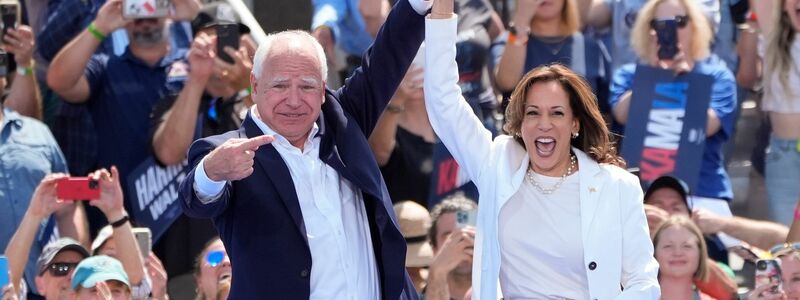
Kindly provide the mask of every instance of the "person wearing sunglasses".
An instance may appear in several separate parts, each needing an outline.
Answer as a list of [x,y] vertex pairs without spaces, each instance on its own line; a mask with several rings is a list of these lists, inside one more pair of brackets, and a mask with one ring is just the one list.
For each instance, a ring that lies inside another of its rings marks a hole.
[[[710,54],[712,30],[696,0],[653,0],[644,5],[639,13],[631,35],[631,43],[638,55],[640,64],[670,70],[676,74],[691,73],[711,76],[713,81],[705,129],[706,138],[696,186],[690,187],[696,197],[730,201],[733,197],[731,181],[724,167],[722,149],[733,133],[735,123],[737,103],[737,88],[734,76],[721,60]],[[614,74],[610,90],[610,104],[615,121],[621,126],[643,126],[646,124],[628,124],[629,110],[635,98],[632,93],[633,81],[637,68],[637,64],[626,64]],[[656,31],[670,22],[677,27],[675,51],[663,51],[671,45],[659,45]]]
[[770,254],[774,257],[780,260],[781,278],[781,286],[780,291],[776,293],[770,291],[774,286],[768,285],[757,287],[748,295],[747,300],[771,300],[775,299],[786,300],[795,300],[800,299],[800,251],[800,243],[783,243],[775,246],[770,249]]
[[[61,173],[54,173],[44,177],[34,191],[26,211],[5,250],[9,263],[10,280],[16,291],[21,291],[25,288],[30,291],[35,291],[46,299],[60,299],[69,292],[69,280],[66,276],[76,264],[89,255],[87,250],[77,241],[65,238],[40,246],[41,240],[37,241],[39,235],[47,235],[44,230],[40,230],[51,216],[57,221],[58,230],[62,235],[80,224],[85,224],[85,217],[81,214],[71,214],[70,211],[74,211],[75,204],[71,201],[61,201],[56,198],[56,183],[68,175]],[[33,268],[25,267],[31,255],[39,258]],[[42,249],[41,253],[37,252],[38,246]]]
[[222,242],[218,236],[209,242],[200,255],[196,258],[195,265],[195,282],[197,287],[195,300],[211,300],[218,299],[221,290],[224,285],[230,285],[232,278],[232,270],[229,257]]

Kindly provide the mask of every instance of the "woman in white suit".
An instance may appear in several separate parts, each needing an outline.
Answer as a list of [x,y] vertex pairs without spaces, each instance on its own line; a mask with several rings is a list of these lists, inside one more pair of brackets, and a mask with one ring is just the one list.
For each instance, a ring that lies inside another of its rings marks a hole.
[[[563,66],[554,65],[537,68],[525,75],[514,91],[506,114],[508,135],[502,135],[493,140],[461,95],[455,58],[457,17],[434,13],[426,24],[426,62],[424,84],[426,107],[434,130],[479,189],[480,193],[473,268],[473,297],[480,300],[497,299],[498,280],[504,299],[658,299],[660,293],[657,279],[658,265],[654,258],[642,201],[642,192],[637,178],[620,167],[625,163],[617,155],[590,88],[582,78]],[[449,2],[438,0],[434,6]]]

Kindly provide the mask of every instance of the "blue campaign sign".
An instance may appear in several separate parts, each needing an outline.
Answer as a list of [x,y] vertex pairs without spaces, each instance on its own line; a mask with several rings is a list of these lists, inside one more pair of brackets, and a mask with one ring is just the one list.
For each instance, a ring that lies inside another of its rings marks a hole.
[[713,78],[707,75],[690,73],[677,76],[671,71],[642,65],[638,65],[634,76],[631,103],[622,148],[622,155],[627,162],[629,168],[638,167],[640,171],[640,178],[645,186],[663,175],[672,175],[681,178],[691,187],[695,187],[698,180],[705,142],[705,131],[707,119],[707,112],[711,98]]
[[190,170],[186,160],[179,164],[163,167],[157,164],[158,163],[151,157],[144,161],[129,175],[128,180],[129,191],[126,199],[131,203],[133,218],[138,225],[149,227],[153,234],[153,242],[157,241],[160,237],[182,213],[180,205],[177,201],[178,197],[179,186]]
[[478,192],[477,188],[469,179],[466,173],[460,167],[441,141],[437,141],[433,148],[433,168],[431,176],[431,188],[428,200],[428,209],[431,209],[445,198],[456,193],[462,193],[467,197],[477,202],[478,200]]

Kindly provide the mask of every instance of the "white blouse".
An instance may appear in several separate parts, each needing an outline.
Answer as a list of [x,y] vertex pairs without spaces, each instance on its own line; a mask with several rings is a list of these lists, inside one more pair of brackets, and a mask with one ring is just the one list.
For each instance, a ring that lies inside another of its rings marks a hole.
[[[792,44],[790,49],[791,65],[788,70],[788,76],[785,87],[780,78],[780,72],[777,70],[770,70],[765,63],[764,76],[764,96],[762,100],[762,110],[767,112],[788,113],[800,113],[800,39],[796,39]],[[761,42],[759,47],[761,58],[765,58],[765,43]],[[766,59],[762,60],[766,63]]]
[[[562,185],[551,194],[547,195],[539,191],[526,179],[517,191],[501,209],[499,217],[499,235],[501,255],[500,284],[505,299],[588,299],[588,282],[584,260],[583,244],[581,238],[580,193],[580,183],[578,173],[568,176]],[[533,178],[544,188],[554,187],[561,178],[544,176],[536,174]]]

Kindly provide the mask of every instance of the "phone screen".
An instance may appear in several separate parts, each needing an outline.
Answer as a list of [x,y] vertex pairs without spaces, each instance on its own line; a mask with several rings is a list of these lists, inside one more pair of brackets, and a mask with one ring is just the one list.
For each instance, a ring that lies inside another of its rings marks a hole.
[[238,24],[216,24],[217,42],[217,56],[224,61],[232,64],[234,62],[233,58],[224,51],[225,46],[230,47],[237,51],[238,51],[239,47],[240,37],[239,32],[239,28]]
[[678,43],[677,38],[678,24],[676,20],[672,19],[666,19],[662,20],[652,20],[651,26],[656,32],[659,47],[658,50],[658,58],[663,60],[668,59],[672,59],[678,54]]
[[3,43],[4,39],[4,36],[9,29],[16,28],[18,24],[19,20],[19,5],[16,3],[0,3],[0,17],[2,20],[3,29],[2,27],[2,34],[0,34],[0,43]]
[[778,293],[782,291],[782,277],[780,265],[779,260],[775,259],[761,259],[756,262],[756,268],[755,283],[756,287],[759,287],[767,285],[774,285],[776,286],[769,290],[774,293]]
[[149,255],[151,251],[152,243],[151,236],[151,232],[149,228],[143,227],[136,227],[138,228],[133,228],[133,232],[137,241],[138,246],[141,253],[145,261]]
[[9,275],[8,260],[6,256],[0,256],[0,288],[2,288],[8,285],[9,283]]

